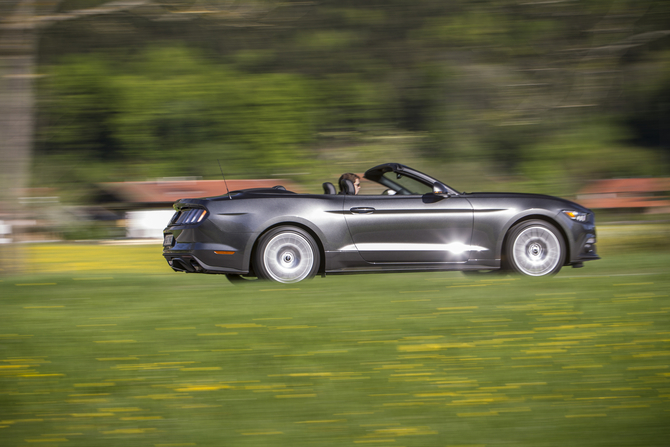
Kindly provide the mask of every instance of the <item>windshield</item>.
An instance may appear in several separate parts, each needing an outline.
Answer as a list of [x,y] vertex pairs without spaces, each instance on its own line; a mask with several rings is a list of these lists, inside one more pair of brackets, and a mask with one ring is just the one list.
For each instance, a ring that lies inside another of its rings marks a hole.
[[432,187],[411,177],[401,175],[391,171],[383,174],[379,181],[383,185],[401,195],[421,195],[432,192]]

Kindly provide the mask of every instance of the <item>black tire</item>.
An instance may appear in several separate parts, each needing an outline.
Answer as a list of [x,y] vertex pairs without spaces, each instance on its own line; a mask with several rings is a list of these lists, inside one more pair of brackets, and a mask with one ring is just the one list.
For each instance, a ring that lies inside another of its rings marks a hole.
[[566,252],[566,245],[563,237],[554,225],[542,220],[527,220],[516,225],[509,231],[505,249],[506,266],[509,270],[529,276],[540,276],[553,275],[559,272],[565,262]]
[[253,266],[258,278],[283,283],[295,283],[315,276],[320,266],[320,257],[318,247],[311,235],[298,227],[283,226],[272,229],[261,236],[253,257]]

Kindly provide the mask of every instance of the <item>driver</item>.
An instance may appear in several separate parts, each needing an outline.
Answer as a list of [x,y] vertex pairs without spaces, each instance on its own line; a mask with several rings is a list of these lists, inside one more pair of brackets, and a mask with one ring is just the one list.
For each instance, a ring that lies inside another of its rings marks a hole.
[[356,174],[352,173],[346,173],[342,174],[338,182],[344,180],[342,179],[347,179],[351,181],[354,185],[355,189],[355,194],[358,195],[361,187],[361,181],[360,177]]

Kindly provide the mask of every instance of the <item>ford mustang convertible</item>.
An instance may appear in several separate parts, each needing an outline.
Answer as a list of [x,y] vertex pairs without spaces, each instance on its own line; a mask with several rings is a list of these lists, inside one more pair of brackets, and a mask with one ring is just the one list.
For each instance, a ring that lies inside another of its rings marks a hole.
[[232,281],[257,278],[285,283],[293,283],[319,275],[356,273],[425,271],[504,272],[541,276],[556,274],[563,266],[582,267],[584,261],[599,259],[596,250],[596,233],[593,213],[578,204],[552,196],[510,193],[470,193],[458,192],[440,181],[409,167],[393,162],[370,168],[364,175],[365,183],[364,191],[357,195],[350,180],[341,180],[339,194],[331,183],[324,183],[324,194],[298,194],[279,187],[233,191],[217,197],[181,199],[174,204],[176,212],[164,230],[163,255],[172,269],[178,272],[224,274]]

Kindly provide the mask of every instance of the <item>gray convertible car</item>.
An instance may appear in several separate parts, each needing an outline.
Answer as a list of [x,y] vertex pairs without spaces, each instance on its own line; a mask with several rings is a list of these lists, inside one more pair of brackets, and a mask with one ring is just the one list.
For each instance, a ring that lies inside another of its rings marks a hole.
[[443,271],[486,272],[514,272],[531,276],[543,276],[557,273],[564,266],[582,267],[584,261],[599,259],[596,250],[596,233],[593,213],[580,205],[560,198],[542,195],[507,193],[462,193],[423,173],[401,164],[387,163],[369,169],[363,177],[378,187],[378,193],[355,195],[352,181],[342,180],[339,194],[331,183],[324,183],[324,194],[297,194],[280,187],[234,191],[217,197],[181,199],[174,204],[176,212],[164,230],[163,255],[172,269],[179,272],[225,274],[232,281],[255,278],[287,283],[293,283],[319,275],[373,272]]

